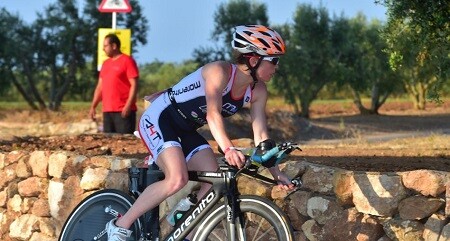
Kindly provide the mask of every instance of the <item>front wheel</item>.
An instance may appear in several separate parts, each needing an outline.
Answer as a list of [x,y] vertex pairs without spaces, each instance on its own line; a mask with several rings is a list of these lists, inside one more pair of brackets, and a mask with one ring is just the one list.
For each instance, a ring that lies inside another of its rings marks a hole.
[[[108,222],[114,218],[119,214],[123,214],[130,208],[134,201],[130,196],[120,191],[112,189],[106,189],[93,193],[82,201],[78,205],[69,216],[64,225],[60,234],[59,241],[65,241],[94,240],[107,241],[107,236],[105,228],[107,222]],[[139,241],[141,224],[139,218],[130,228],[133,232],[130,241]]]
[[[280,241],[294,241],[293,232],[286,217],[278,206],[266,199],[256,196],[250,196],[244,195],[239,197],[238,202],[241,213],[239,222],[236,221],[235,230],[229,230],[227,220],[226,206],[222,203],[215,209],[208,214],[195,233],[193,240],[198,241],[217,241],[236,240],[245,241],[249,240]],[[236,237],[228,237],[231,234]]]

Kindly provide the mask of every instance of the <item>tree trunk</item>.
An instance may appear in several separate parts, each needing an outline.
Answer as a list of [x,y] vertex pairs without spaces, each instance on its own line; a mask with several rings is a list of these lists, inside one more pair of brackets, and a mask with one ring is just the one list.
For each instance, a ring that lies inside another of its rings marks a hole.
[[14,85],[18,91],[22,96],[28,104],[33,110],[38,110],[38,106],[34,103],[32,99],[28,94],[12,72],[10,72],[11,79]]
[[69,70],[67,75],[63,83],[59,89],[55,97],[55,110],[59,110],[64,96],[67,92],[69,89],[71,83],[75,81],[76,77],[77,67],[77,65],[75,57],[73,57],[69,64]]
[[[381,97],[378,97],[377,102],[377,104],[373,106],[373,109],[374,113],[379,114],[379,110],[381,106],[385,103],[387,99],[390,94],[390,92],[388,93],[386,93]],[[379,99],[381,98],[381,100]]]
[[296,114],[300,115],[301,113],[301,111],[298,105],[296,104],[298,103],[294,103],[293,105],[295,114]]
[[412,98],[413,102],[414,109],[419,110],[425,110],[426,104],[426,95],[427,87],[424,83],[419,82],[415,84],[410,84],[405,86],[407,91],[411,98]]
[[360,115],[364,115],[373,114],[367,108],[366,109],[362,103],[360,95],[356,90],[350,87],[351,91],[353,95],[353,102],[356,106],[358,109],[360,113]]
[[378,114],[378,110],[380,106],[379,100],[380,90],[379,92],[379,88],[375,83],[372,87],[371,96],[371,104],[370,111],[375,114]]
[[309,101],[304,100],[300,102],[301,106],[301,111],[300,116],[304,118],[309,119],[310,117],[310,113],[309,109],[311,102]]
[[30,67],[26,61],[22,61],[23,66],[25,74],[26,79],[29,85],[29,87],[35,99],[38,103],[39,105],[39,109],[43,110],[46,109],[46,105],[44,101],[38,91],[35,85],[33,74],[31,70],[30,71]]
[[372,88],[371,101],[371,106],[370,110],[372,114],[379,114],[379,108],[385,103],[387,99],[390,94],[390,91],[386,92],[381,96],[378,85],[374,84]]
[[58,78],[57,69],[55,65],[56,64],[52,64],[50,69],[51,71],[51,76],[49,92],[49,109],[51,110],[55,110],[55,102],[54,100],[56,95],[57,89]]

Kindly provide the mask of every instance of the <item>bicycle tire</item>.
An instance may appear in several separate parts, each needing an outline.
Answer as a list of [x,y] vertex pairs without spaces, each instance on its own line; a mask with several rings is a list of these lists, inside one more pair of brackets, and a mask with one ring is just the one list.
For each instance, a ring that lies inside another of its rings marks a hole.
[[[242,240],[277,241],[292,241],[294,240],[292,228],[285,215],[277,205],[267,199],[261,197],[249,195],[241,195],[238,200],[239,206],[245,220],[244,231],[246,237]],[[227,233],[225,227],[227,216],[225,204],[222,202],[205,217],[194,235],[193,241],[221,241],[228,240]],[[237,236],[235,240],[241,240]]]
[[[133,198],[123,192],[112,189],[106,189],[93,193],[80,202],[77,206],[71,213],[63,226],[58,241],[90,241],[92,240],[107,241],[107,235],[106,233],[98,239],[94,238],[104,230],[107,222],[108,222],[115,217],[113,215],[105,212],[105,208],[111,206],[113,209],[122,214],[128,210],[134,202]],[[141,221],[138,219],[129,230],[132,230],[132,237],[128,240],[132,241],[136,241],[140,239]]]

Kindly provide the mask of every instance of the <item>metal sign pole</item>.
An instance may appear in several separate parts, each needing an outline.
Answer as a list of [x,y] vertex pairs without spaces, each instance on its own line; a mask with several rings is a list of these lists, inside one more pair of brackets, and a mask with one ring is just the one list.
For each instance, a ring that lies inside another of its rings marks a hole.
[[112,29],[115,30],[116,28],[116,22],[117,12],[112,12]]

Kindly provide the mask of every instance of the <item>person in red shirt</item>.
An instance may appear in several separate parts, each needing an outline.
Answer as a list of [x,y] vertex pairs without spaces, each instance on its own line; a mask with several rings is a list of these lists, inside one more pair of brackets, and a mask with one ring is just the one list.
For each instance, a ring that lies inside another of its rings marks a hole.
[[120,50],[121,44],[119,38],[114,34],[109,34],[104,38],[103,49],[109,58],[103,64],[100,73],[99,79],[94,94],[89,114],[92,119],[95,120],[97,105],[102,101],[103,123],[103,132],[108,133],[112,133],[131,134],[135,131],[137,106],[136,105],[139,72],[136,62],[132,57],[122,53]]

